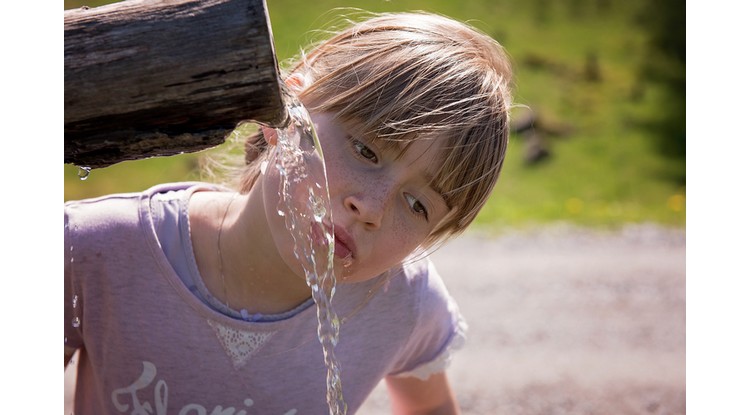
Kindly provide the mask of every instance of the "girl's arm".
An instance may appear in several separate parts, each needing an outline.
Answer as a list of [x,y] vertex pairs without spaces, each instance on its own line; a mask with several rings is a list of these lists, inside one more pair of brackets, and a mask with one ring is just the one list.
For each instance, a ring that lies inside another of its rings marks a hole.
[[386,383],[394,414],[401,415],[456,415],[460,413],[458,405],[445,373],[441,372],[433,375],[425,381],[415,377],[386,377]]

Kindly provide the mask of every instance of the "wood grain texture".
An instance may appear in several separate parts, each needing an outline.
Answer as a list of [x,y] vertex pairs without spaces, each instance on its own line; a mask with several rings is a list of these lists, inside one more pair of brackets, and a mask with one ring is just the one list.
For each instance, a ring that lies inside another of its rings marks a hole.
[[285,119],[271,29],[264,0],[176,0],[156,1],[130,0],[96,8],[65,10],[65,162],[83,166],[102,167],[126,160],[197,151],[220,144],[240,121],[252,120],[271,125],[281,125]]

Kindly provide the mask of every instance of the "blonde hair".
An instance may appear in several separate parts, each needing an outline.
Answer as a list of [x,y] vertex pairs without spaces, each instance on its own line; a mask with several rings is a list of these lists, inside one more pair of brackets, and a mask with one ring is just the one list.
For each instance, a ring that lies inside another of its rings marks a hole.
[[[423,245],[428,246],[465,230],[488,199],[500,173],[508,144],[511,97],[511,67],[504,49],[492,38],[470,26],[442,16],[420,12],[379,14],[360,22],[356,22],[318,45],[299,60],[288,73],[304,84],[298,95],[309,111],[333,112],[352,134],[384,140],[385,144],[405,148],[412,140],[440,138],[446,145],[442,150],[442,166],[431,185],[440,191],[452,212],[433,230]],[[246,161],[253,166],[266,153],[264,140],[257,134],[246,141]],[[249,191],[258,176],[257,167],[252,167],[246,172],[240,191]]]

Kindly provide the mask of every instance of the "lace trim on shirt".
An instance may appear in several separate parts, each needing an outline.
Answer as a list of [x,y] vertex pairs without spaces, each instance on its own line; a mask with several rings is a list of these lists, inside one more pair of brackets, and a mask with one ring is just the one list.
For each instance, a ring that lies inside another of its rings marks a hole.
[[424,381],[434,374],[444,372],[450,365],[453,354],[465,345],[466,337],[468,326],[463,317],[459,317],[456,330],[448,346],[443,351],[443,352],[434,359],[419,366],[413,370],[393,375],[397,377],[415,377]]
[[207,320],[208,324],[213,328],[219,340],[228,356],[232,361],[234,368],[238,369],[245,365],[249,358],[265,344],[275,332],[260,332],[240,330],[225,326],[215,321]]

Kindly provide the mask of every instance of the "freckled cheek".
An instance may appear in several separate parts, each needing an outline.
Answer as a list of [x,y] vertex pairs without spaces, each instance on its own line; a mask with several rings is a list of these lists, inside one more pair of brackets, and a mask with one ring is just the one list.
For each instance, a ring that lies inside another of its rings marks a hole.
[[326,173],[328,181],[329,189],[332,199],[337,192],[347,192],[356,191],[356,186],[366,186],[369,190],[372,185],[371,180],[365,176],[361,170],[353,167],[350,162],[340,155],[335,155],[330,157],[326,154]]
[[408,218],[404,218],[398,215],[394,215],[390,230],[387,234],[386,242],[388,251],[392,251],[392,255],[399,257],[396,261],[397,263],[413,252],[419,245],[423,239],[420,232],[416,231],[408,222]]
[[328,181],[330,187],[339,182],[341,177],[345,174],[345,169],[340,155],[336,154],[324,154],[325,160],[326,173]]

